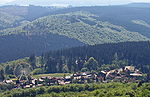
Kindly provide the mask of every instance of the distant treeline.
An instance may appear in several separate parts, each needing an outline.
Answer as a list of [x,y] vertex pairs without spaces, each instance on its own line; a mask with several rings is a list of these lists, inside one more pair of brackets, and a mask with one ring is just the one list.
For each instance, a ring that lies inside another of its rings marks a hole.
[[[57,69],[63,65],[67,66],[68,70],[76,71],[80,71],[81,69],[91,69],[94,65],[94,67],[98,65],[100,67],[108,66],[112,67],[112,65],[116,67],[122,67],[127,65],[131,65],[135,66],[140,69],[143,73],[150,73],[149,71],[150,69],[150,42],[127,42],[123,43],[116,43],[104,44],[92,46],[75,47],[75,48],[61,50],[55,51],[51,51],[44,54],[41,59],[43,63],[46,67],[44,68],[49,68],[48,71],[49,72],[57,72],[56,68]],[[91,65],[92,63],[93,65]],[[89,65],[89,68],[88,67]]]
[[75,59],[73,60],[81,59],[85,59],[90,57],[94,57],[99,63],[99,65],[106,64],[111,64],[112,60],[114,60],[114,55],[117,54],[117,55],[120,60],[124,60],[124,59],[128,60],[129,64],[137,65],[140,64],[147,65],[145,64],[150,64],[150,42],[126,42],[122,43],[114,43],[102,44],[91,46],[86,46],[76,47],[68,49],[64,49],[56,51],[52,51],[45,53],[44,58],[47,59],[49,57],[51,57],[59,59],[60,57],[64,57],[69,60],[70,59]]
[[[65,73],[72,72],[70,73],[76,72],[80,72],[80,71],[84,72],[88,71],[89,72],[99,72],[102,70],[109,70],[121,68],[125,66],[131,65],[134,66],[147,76],[147,79],[150,80],[150,42],[127,42],[123,43],[113,43],[103,44],[91,46],[84,46],[67,49],[65,49],[54,51],[50,51],[46,53],[39,57],[36,57],[33,53],[30,57],[23,60],[18,60],[2,64],[1,75],[4,75],[10,75],[5,77],[6,79],[8,76],[8,78],[12,76],[13,74],[14,68],[22,62],[24,63],[25,62],[30,64],[32,68],[32,74],[52,73]],[[1,76],[1,80],[5,78],[2,76]]]

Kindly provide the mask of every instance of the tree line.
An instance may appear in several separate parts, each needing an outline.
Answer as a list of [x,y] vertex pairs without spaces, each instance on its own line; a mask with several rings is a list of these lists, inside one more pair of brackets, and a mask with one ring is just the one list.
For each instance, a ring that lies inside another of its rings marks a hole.
[[[46,53],[45,52],[42,56],[36,57],[34,54],[27,58],[19,61],[9,62],[7,64],[3,64],[4,68],[3,67],[0,71],[1,75],[6,74],[4,75],[9,75],[9,77],[13,76],[13,71],[16,65],[17,65],[21,62],[26,62],[30,64],[32,68],[32,74],[52,73],[66,73],[81,72],[79,71],[86,72],[98,72],[102,70],[110,70],[118,68],[122,68],[122,67],[130,65],[134,66],[144,73],[145,74],[147,74],[147,79],[150,79],[150,64],[149,66],[150,60],[150,42],[126,42],[124,43],[113,43],[103,44],[91,46],[85,46],[59,50],[54,51],[50,51]],[[0,78],[4,78],[3,76],[0,76]]]
[[1,97],[63,97],[61,96],[67,97],[65,96],[70,97],[71,94],[72,96],[73,97],[89,97],[93,96],[104,97],[121,96],[126,97],[124,96],[131,97],[148,97],[150,96],[149,93],[150,84],[149,83],[145,83],[140,86],[139,87],[137,83],[130,83],[126,84],[120,83],[103,83],[99,84],[100,83],[96,84],[75,84],[60,86],[53,86],[49,87],[45,86],[43,87],[39,87],[27,89],[16,89],[9,91],[8,91],[1,93],[0,94]]

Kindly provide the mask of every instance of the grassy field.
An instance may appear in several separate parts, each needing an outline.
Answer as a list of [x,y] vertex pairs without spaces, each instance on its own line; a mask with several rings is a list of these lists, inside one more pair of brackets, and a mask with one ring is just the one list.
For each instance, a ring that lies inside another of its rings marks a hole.
[[[50,76],[53,77],[62,77],[70,75],[70,73],[51,73],[49,74],[42,74],[36,75],[32,75],[33,78],[37,78]],[[17,80],[17,78],[13,78],[10,80]]]
[[51,73],[49,74],[45,74],[33,75],[33,78],[37,78],[49,76],[54,77],[63,77],[71,74],[69,73]]

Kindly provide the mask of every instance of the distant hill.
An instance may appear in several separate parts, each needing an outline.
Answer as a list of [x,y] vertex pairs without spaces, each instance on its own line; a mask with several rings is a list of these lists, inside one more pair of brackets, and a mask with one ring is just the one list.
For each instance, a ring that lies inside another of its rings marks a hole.
[[5,6],[0,6],[0,12],[4,12],[11,15],[18,16],[22,16],[23,17],[27,15],[28,13],[28,7],[26,6],[20,6],[12,5],[9,5]]
[[131,7],[126,7],[122,5],[123,6],[104,6],[82,7],[77,7],[71,8],[60,10],[50,13],[51,14],[62,14],[71,12],[82,11],[86,11],[96,15],[100,17],[96,19],[98,20],[105,21],[106,21],[113,24],[124,27],[126,29],[133,32],[138,32],[143,35],[149,38],[150,38],[150,32],[149,34],[150,28],[148,28],[142,25],[138,25],[132,22],[134,20],[140,20],[146,22],[148,24],[150,24],[150,18],[149,20],[150,14],[150,8]]
[[[79,11],[84,11],[89,12],[98,16],[101,21],[107,21],[113,24],[121,26],[125,28],[130,31],[134,32],[138,32],[143,35],[150,38],[150,32],[149,34],[150,29],[142,25],[138,25],[133,22],[133,20],[138,20],[146,22],[148,24],[150,24],[150,19],[149,21],[150,13],[150,8],[131,7],[123,6],[125,5],[119,6],[105,6],[81,7],[74,7],[61,9],[61,8],[50,7],[46,7],[36,6],[31,5],[29,6],[24,7],[18,6],[6,6],[0,7],[0,13],[2,9],[3,10],[2,12],[16,16],[20,16],[24,18],[24,19],[28,21],[32,21],[40,17],[50,15],[62,14]],[[146,4],[148,4],[147,2]],[[21,11],[22,10],[24,11]]]
[[0,19],[0,30],[13,27],[19,26],[21,21],[23,21],[23,18],[19,16],[10,15],[10,14],[3,12],[0,11],[0,16],[1,14]]
[[58,1],[54,0],[15,0],[15,1],[7,3],[7,5],[30,5],[28,4],[34,5],[43,6],[47,5],[45,6],[56,5],[65,5],[80,6],[96,6],[107,5],[111,4],[114,5],[125,4],[130,3],[130,0],[121,0],[120,2],[115,0],[91,0],[93,1],[89,0],[84,1],[86,0],[56,0]]
[[39,55],[43,52],[47,52],[49,50],[54,50],[67,48],[85,45],[91,45],[109,43],[113,43],[131,41],[148,41],[150,37],[150,32],[149,34],[150,28],[149,29],[150,22],[149,18],[150,14],[149,8],[126,7],[124,6],[105,6],[101,7],[97,6],[91,7],[79,7],[63,8],[47,7],[35,6],[31,5],[29,6],[4,6],[0,7],[0,12],[2,15],[0,18],[0,45],[2,45],[0,48],[0,52],[4,52],[0,54],[0,62],[4,62],[10,60],[12,60],[28,56],[32,53]]
[[[26,6],[21,6],[13,5],[10,5],[6,6],[1,6],[0,8],[0,12],[4,12],[10,15],[23,17],[25,20],[30,20],[30,21],[40,17],[44,16],[48,13],[58,10],[60,8],[52,7],[48,7],[36,6],[32,5]],[[60,9],[62,9],[61,7]]]
[[0,20],[0,30],[8,28],[12,28],[18,26],[22,24],[27,23],[33,20],[46,15],[51,12],[54,11],[58,10],[59,8],[52,7],[48,7],[34,6],[33,5],[27,6],[22,6],[11,5],[7,6],[1,6],[0,9],[0,15],[1,13]]
[[129,7],[135,7],[146,8],[150,8],[150,3],[131,3],[124,6]]
[[150,40],[136,32],[131,32],[127,30],[120,26],[114,25],[110,23],[106,22],[103,22],[97,19],[99,17],[95,15],[85,12],[80,11],[78,12],[64,14],[52,15],[40,18],[33,21],[32,22],[22,26],[20,26],[16,28],[8,29],[1,31],[1,35],[14,34],[22,34],[30,36],[35,35],[41,35],[49,33],[52,33],[69,37],[70,38],[76,39],[86,44],[92,45],[106,43],[113,43],[129,41],[145,41]]

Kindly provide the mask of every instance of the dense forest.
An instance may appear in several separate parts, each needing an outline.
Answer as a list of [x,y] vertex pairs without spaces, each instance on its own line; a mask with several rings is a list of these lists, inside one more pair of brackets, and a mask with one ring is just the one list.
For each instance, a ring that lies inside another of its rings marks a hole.
[[[55,68],[48,72],[57,72],[54,70],[58,70],[56,68],[58,65],[59,64],[65,64],[67,65],[69,69],[68,70],[78,71],[83,70],[97,70],[97,66],[98,66],[102,69],[103,68],[107,69],[108,68],[110,69],[118,67],[122,67],[127,65],[131,65],[135,66],[141,70],[144,73],[150,74],[149,70],[150,68],[149,64],[150,62],[150,42],[128,42],[124,43],[110,44],[105,44],[92,46],[88,46],[80,47],[69,49],[56,51],[52,51],[47,53],[43,56],[43,62],[45,62],[46,66]],[[52,69],[47,69],[50,70]],[[64,59],[66,60],[63,60]]]
[[83,12],[82,11],[78,12],[64,14],[61,14],[43,17],[31,22],[26,25],[20,26],[16,28],[9,29],[3,30],[1,31],[2,35],[13,34],[24,34],[29,36],[34,35],[42,35],[46,33],[54,33],[60,35],[66,36],[70,38],[76,39],[86,44],[92,45],[97,44],[117,42],[134,41],[145,41],[149,40],[149,39],[136,32],[132,32],[128,31],[125,29],[123,27],[114,25],[107,22],[103,22],[99,20],[95,19],[98,17],[95,15],[87,12]]
[[45,53],[45,57],[52,57],[57,58],[61,57],[70,58],[79,58],[81,57],[83,59],[91,57],[93,57],[101,64],[110,64],[112,61],[114,56],[117,55],[117,56],[120,60],[127,59],[129,63],[134,65],[141,64],[145,65],[150,63],[150,58],[149,60],[150,53],[149,55],[150,49],[150,42],[125,42],[121,43],[113,43],[101,44],[92,46],[88,46],[78,47],[67,49],[55,51],[51,51],[47,53]]
[[96,19],[103,21],[106,21],[115,25],[121,26],[130,31],[134,32],[138,32],[143,35],[149,37],[150,37],[150,36],[149,32],[150,28],[145,27],[147,26],[137,24],[131,21],[136,20],[141,20],[147,23],[148,24],[150,24],[150,19],[149,21],[150,14],[150,10],[149,12],[150,8],[145,6],[148,6],[146,5],[144,6],[147,8],[143,8],[139,6],[135,7],[131,6],[132,7],[124,6],[102,6],[86,7],[77,7],[69,8],[53,12],[49,13],[52,14],[62,14],[72,12],[80,11],[84,11],[89,12],[98,16],[100,17]]
[[44,52],[46,52],[50,50],[56,50],[60,49],[73,47],[82,46],[85,44],[75,39],[67,38],[69,37],[53,34],[46,34],[44,35],[35,35],[31,36],[21,35],[14,35],[0,36],[0,46],[1,44],[0,51],[1,51],[0,56],[0,63],[3,62],[11,61],[17,59],[29,56],[32,54],[36,54],[38,56],[42,54]]
[[130,65],[134,66],[144,73],[145,75],[146,73],[147,80],[150,80],[150,71],[149,73],[150,65],[149,67],[150,59],[150,42],[127,42],[123,43],[113,43],[103,44],[92,46],[84,46],[67,49],[65,49],[54,51],[50,51],[46,53],[39,57],[36,57],[34,54],[27,58],[10,62],[5,63],[1,64],[1,66],[5,66],[1,69],[1,79],[3,79],[3,75],[6,75],[6,79],[12,76],[15,66],[19,65],[19,63],[25,62],[30,64],[32,68],[32,74],[52,73],[70,73],[82,71],[83,72],[99,72],[102,70],[110,70],[118,68],[122,68],[122,67]]
[[[55,50],[68,47],[81,46],[80,44],[86,44],[91,45],[114,42],[137,41],[145,41],[149,40],[149,30],[150,25],[149,16],[149,8],[134,7],[122,6],[107,6],[77,7],[70,7],[64,8],[50,7],[32,6],[34,5],[26,6],[15,6],[17,5],[11,6],[1,6],[0,9],[1,16],[0,19],[0,37],[2,40],[0,45],[3,45],[3,49],[0,50],[0,52],[5,52],[5,54],[0,54],[0,62],[4,62],[14,60],[18,58],[28,57],[30,52],[34,51],[35,55],[41,55],[41,52],[47,52],[47,50]],[[61,46],[63,40],[59,38],[58,39],[54,38],[47,38],[54,35],[58,37],[65,37],[69,39],[67,46]],[[46,39],[44,44],[41,44],[41,38],[39,40],[34,37],[39,37],[46,37]],[[28,43],[28,45],[20,46],[20,51],[16,49],[18,49],[18,45],[15,45],[20,43],[24,44]],[[6,45],[13,45],[12,51],[5,48],[9,47]],[[73,40],[77,40],[77,44],[71,45]],[[46,48],[46,50],[38,51],[40,50],[35,48]],[[61,42],[57,42],[59,46],[55,47],[56,40]],[[11,55],[9,58],[5,57],[5,55]],[[19,53],[25,49],[27,51]],[[30,50],[26,48],[31,47]],[[7,42],[11,40],[13,42]],[[16,54],[12,54],[13,51]],[[33,45],[34,42],[36,46]],[[136,13],[136,18],[135,16]]]
[[[1,17],[0,18],[1,25],[0,26],[0,35],[6,35],[4,36],[0,36],[1,37],[5,37],[7,41],[12,41],[16,40],[14,43],[17,43],[21,40],[18,40],[14,37],[15,38],[11,40],[9,40],[10,34],[15,34],[13,33],[17,34],[12,36],[20,37],[24,37],[25,38],[22,38],[22,44],[26,44],[26,42],[31,42],[31,44],[29,44],[30,49],[36,52],[38,52],[38,51],[37,47],[32,48],[34,42],[35,43],[36,42],[38,46],[44,47],[37,41],[41,41],[34,38],[35,37],[39,37],[39,35],[42,37],[49,37],[49,35],[49,34],[62,35],[70,38],[71,40],[67,42],[73,41],[75,41],[71,39],[76,39],[82,43],[87,44],[93,45],[94,44],[114,42],[135,41],[140,41],[149,40],[149,21],[149,8],[134,7],[122,6],[107,6],[101,7],[103,6],[87,7],[77,7],[63,8],[51,7],[47,7],[35,6],[31,5],[29,6],[4,6],[0,7],[0,13],[2,13]],[[17,58],[21,58],[29,56],[30,50],[28,49],[25,54],[21,54],[19,55],[20,57],[17,56],[19,52],[13,50],[11,51],[5,51],[5,49],[4,49],[0,52],[5,52],[5,55],[10,55],[13,51],[17,54],[13,54],[14,58],[1,57],[2,61],[0,62],[4,62],[16,59]],[[61,40],[54,39],[53,42],[47,41],[46,44],[48,44],[52,45],[51,47],[46,45],[44,45],[48,50],[52,50],[55,42],[56,41],[63,41]],[[3,46],[3,48],[6,48],[5,45],[10,43],[8,42],[1,42]],[[12,48],[17,49],[17,45]],[[22,51],[24,47],[19,49]],[[34,54],[38,55],[41,53],[36,53]],[[69,47],[73,47],[70,45],[66,46]],[[75,46],[80,46],[80,44],[79,44]],[[57,45],[61,45],[61,42],[60,43]],[[48,36],[45,36],[45,34],[48,35]],[[29,38],[31,39],[27,38],[26,37],[31,37]],[[134,16],[136,13],[136,17]],[[67,47],[62,47],[65,48]]]

